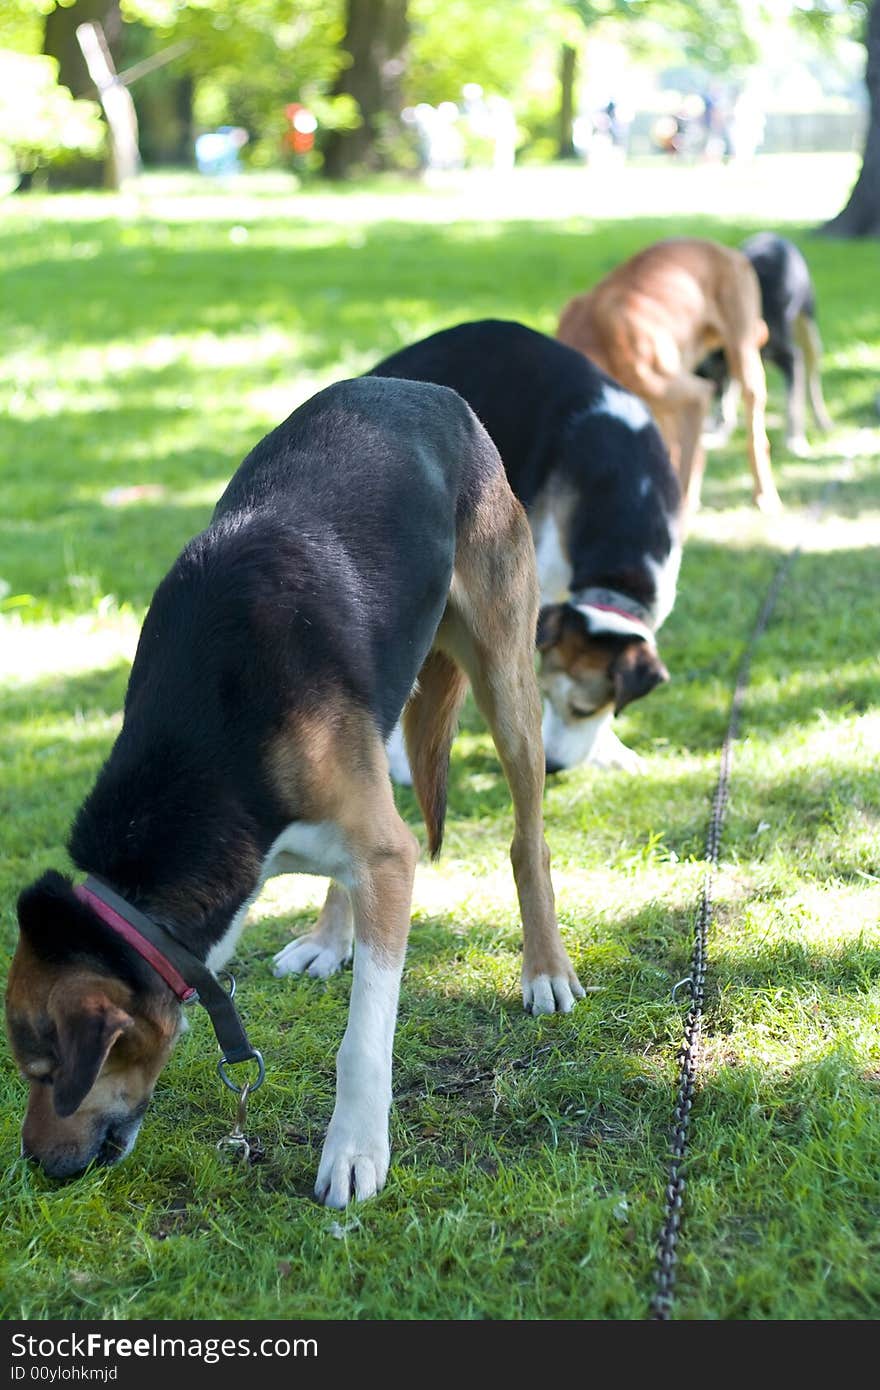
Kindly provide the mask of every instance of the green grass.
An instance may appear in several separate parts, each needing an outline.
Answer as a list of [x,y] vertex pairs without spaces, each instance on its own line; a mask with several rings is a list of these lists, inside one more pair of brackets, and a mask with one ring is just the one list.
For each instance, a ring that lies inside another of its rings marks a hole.
[[[785,516],[771,522],[752,511],[742,434],[708,461],[704,508],[687,546],[677,606],[661,637],[673,683],[625,713],[621,734],[645,759],[643,777],[581,769],[554,779],[545,802],[563,935],[589,994],[571,1016],[532,1021],[520,1011],[518,919],[507,858],[510,806],[489,739],[470,711],[454,753],[446,850],[438,865],[420,866],[397,1040],[392,1174],[381,1197],[339,1216],[310,1200],[346,1014],[351,975],[327,983],[271,979],[270,954],[312,920],[324,885],[302,877],[274,880],[258,903],[237,964],[242,1010],[270,1069],[251,1114],[266,1157],[248,1170],[228,1164],[214,1150],[232,1115],[214,1072],[209,1021],[198,1015],[162,1077],[135,1153],[125,1164],[58,1185],[16,1160],[24,1089],[4,1049],[1,1080],[5,1315],[15,1317],[642,1318],[647,1312],[682,1014],[669,989],[686,972],[711,790],[738,657],[781,553],[802,546],[754,663],[723,846],[677,1312],[689,1318],[872,1318],[880,1315],[880,851],[878,847],[880,688],[876,537],[880,513],[880,449],[874,405],[880,361],[877,245],[811,241],[807,224],[835,211],[852,172],[851,161],[801,158],[721,171],[655,168],[611,178],[575,170],[527,171],[495,192],[482,182],[297,194],[264,179],[208,195],[176,180],[152,180],[136,195],[6,201],[0,236],[7,288],[0,305],[0,579],[4,580],[0,907],[6,953],[14,946],[16,892],[44,866],[66,867],[66,829],[115,736],[133,642],[153,588],[252,442],[318,387],[437,327],[486,314],[514,317],[551,332],[563,301],[627,254],[661,235],[691,231],[734,243],[756,227],[781,224],[805,248],[817,282],[833,434],[805,461],[785,455],[779,377],[771,375],[771,440]],[[820,518],[813,509],[846,459],[845,476]],[[115,506],[111,490],[146,485],[150,496]],[[400,793],[401,810],[417,826],[413,798]]]

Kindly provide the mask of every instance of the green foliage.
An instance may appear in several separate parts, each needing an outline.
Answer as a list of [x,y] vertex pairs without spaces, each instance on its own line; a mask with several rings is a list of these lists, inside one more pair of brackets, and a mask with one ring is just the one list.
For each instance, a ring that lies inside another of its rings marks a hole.
[[40,51],[45,16],[55,8],[55,0],[5,0],[0,9],[0,49],[9,48],[19,52],[35,54]]
[[515,0],[475,5],[468,0],[410,0],[411,35],[406,76],[406,95],[411,102],[460,101],[464,83],[479,83],[489,93],[510,97],[513,93],[521,97],[521,84],[537,52],[555,44],[551,20],[561,7],[552,0]]
[[0,50],[0,149],[11,157],[19,171],[29,173],[49,164],[61,164],[82,154],[97,156],[103,148],[104,134],[99,106],[93,101],[74,100],[67,88],[57,82],[57,62],[50,57]]
[[793,0],[793,20],[796,25],[811,33],[827,46],[844,39],[863,40],[867,14],[872,0]]
[[[669,991],[685,973],[711,791],[739,652],[780,555],[797,541],[803,547],[756,657],[734,772],[710,956],[705,1053],[695,1111],[678,1313],[699,1319],[876,1319],[880,1311],[877,1156],[880,1145],[880,904],[876,538],[880,515],[880,461],[874,401],[880,364],[880,305],[868,293],[877,248],[812,241],[803,223],[838,204],[852,160],[759,158],[753,167],[595,170],[520,170],[500,193],[485,177],[434,194],[383,186],[291,194],[283,179],[243,180],[229,197],[186,195],[194,185],[147,177],[137,204],[103,195],[12,201],[0,226],[7,290],[0,303],[0,576],[10,588],[2,624],[0,928],[8,960],[19,888],[49,865],[65,868],[68,824],[116,735],[130,656],[149,595],[183,543],[206,523],[232,469],[257,438],[314,391],[415,337],[465,318],[502,314],[552,332],[561,303],[639,247],[663,235],[701,233],[734,245],[759,225],[780,225],[802,245],[816,279],[833,431],[806,460],[785,454],[780,376],[769,374],[771,444],[785,515],[772,522],[752,510],[743,431],[708,459],[704,506],[686,545],[678,602],[660,637],[672,683],[625,711],[620,734],[646,760],[642,777],[580,769],[551,780],[545,813],[563,935],[583,980],[597,988],[570,1016],[532,1021],[519,1006],[520,939],[507,852],[512,830],[509,798],[486,731],[470,707],[453,754],[447,845],[437,865],[421,863],[396,1045],[392,1173],[382,1196],[341,1216],[316,1207],[310,1197],[348,1004],[350,974],[321,982],[272,979],[270,953],[312,921],[324,884],[291,876],[266,885],[239,949],[239,1002],[270,1071],[249,1115],[266,1157],[249,1170],[223,1162],[213,1147],[233,1116],[213,1069],[214,1044],[205,1016],[194,1016],[164,1075],[131,1158],[61,1184],[17,1161],[23,1088],[4,1046],[0,1052],[0,1169],[5,1174],[0,1282],[5,1317],[643,1318],[647,1311],[682,1013]],[[812,510],[845,457],[853,462],[822,519]],[[412,795],[400,793],[401,813],[422,834]]]
[[201,125],[238,124],[248,128],[254,138],[244,156],[256,165],[277,164],[282,161],[282,137],[285,127],[284,107],[298,100],[312,107],[324,128],[351,125],[356,118],[349,98],[332,98],[329,93],[342,61],[339,45],[344,33],[343,0],[298,0],[294,7],[286,0],[254,0],[243,6],[236,0],[189,0],[182,6],[170,0],[123,0],[126,15],[154,28],[158,44],[187,41],[192,47],[179,61],[197,80],[195,117]]

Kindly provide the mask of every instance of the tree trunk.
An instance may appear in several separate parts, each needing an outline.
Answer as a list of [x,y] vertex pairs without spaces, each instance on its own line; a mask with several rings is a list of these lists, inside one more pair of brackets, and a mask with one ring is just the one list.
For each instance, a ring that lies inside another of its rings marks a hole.
[[[46,16],[42,52],[55,58],[59,65],[58,81],[77,98],[97,99],[97,92],[89,74],[76,34],[79,24],[91,22],[101,24],[113,55],[117,58],[122,32],[122,23],[119,0],[76,0],[69,6],[58,5]],[[49,170],[49,184],[50,188],[75,187],[100,187],[105,185],[105,165],[101,160],[82,156],[58,169]]]
[[388,166],[388,153],[382,147],[398,123],[402,104],[402,78],[405,66],[403,53],[408,35],[407,0],[347,0],[346,32],[342,47],[352,60],[338,78],[334,93],[352,95],[360,109],[361,123],[356,129],[330,132],[325,144],[324,172],[330,179],[344,179],[357,168],[377,169]]
[[573,159],[576,155],[573,135],[574,115],[574,92],[577,58],[576,48],[564,43],[561,48],[560,65],[560,96],[558,158],[563,159]]
[[70,6],[57,5],[46,17],[44,33],[43,52],[55,58],[59,64],[58,82],[69,88],[74,97],[96,99],[96,92],[76,36],[76,29],[80,24],[90,22],[101,24],[113,55],[117,58],[122,29],[119,0],[77,0]]
[[857,237],[880,236],[880,0],[874,0],[868,19],[866,37],[867,55],[866,78],[869,100],[868,127],[861,171],[847,204],[837,216],[818,229],[819,234],[836,237]]

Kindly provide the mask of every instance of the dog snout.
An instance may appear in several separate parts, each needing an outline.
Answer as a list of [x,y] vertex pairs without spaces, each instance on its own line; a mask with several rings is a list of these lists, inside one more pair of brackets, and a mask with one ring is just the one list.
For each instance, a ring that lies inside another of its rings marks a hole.
[[144,1107],[139,1107],[139,1112],[123,1119],[108,1119],[98,1123],[85,1143],[55,1138],[39,1143],[28,1137],[22,1136],[21,1156],[36,1163],[50,1178],[63,1179],[75,1177],[91,1165],[110,1166],[122,1160],[132,1149],[139,1130]]

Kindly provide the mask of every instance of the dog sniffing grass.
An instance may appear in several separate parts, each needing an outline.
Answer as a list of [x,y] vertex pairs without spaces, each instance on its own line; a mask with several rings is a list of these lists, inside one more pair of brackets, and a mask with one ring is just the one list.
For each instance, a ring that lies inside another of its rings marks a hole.
[[[668,995],[685,970],[709,804],[736,661],[781,551],[803,545],[754,664],[724,841],[678,1308],[687,1317],[870,1317],[878,1315],[880,861],[877,838],[880,734],[876,565],[880,456],[873,405],[880,358],[880,308],[865,295],[875,247],[814,241],[787,225],[808,258],[821,300],[826,398],[837,428],[806,460],[784,454],[782,385],[771,375],[770,437],[784,516],[770,523],[750,510],[740,437],[712,457],[663,648],[673,682],[620,719],[622,736],[646,761],[642,777],[580,769],[556,778],[544,801],[563,938],[580,978],[597,988],[570,1016],[536,1022],[521,1015],[517,913],[506,858],[512,825],[507,793],[485,728],[469,709],[452,758],[446,845],[438,865],[420,864],[395,1054],[394,1164],[383,1196],[339,1216],[316,1207],[309,1193],[334,1090],[333,1054],[348,1010],[350,975],[322,983],[271,978],[272,953],[311,924],[324,892],[321,880],[280,878],[260,898],[237,965],[242,1012],[270,1071],[249,1118],[265,1157],[248,1171],[226,1163],[213,1148],[233,1117],[215,1074],[211,1026],[198,1014],[170,1062],[131,1160],[61,1186],[15,1160],[25,1091],[4,1051],[1,1159],[5,1170],[3,1308],[9,1317],[643,1317],[647,1303],[681,1014]],[[10,586],[1,636],[3,857],[0,884],[6,950],[12,949],[16,892],[47,865],[68,869],[64,846],[71,818],[116,735],[132,646],[150,593],[186,539],[202,527],[240,456],[304,397],[414,338],[463,319],[500,313],[551,332],[564,299],[649,241],[675,232],[713,236],[733,245],[765,222],[741,212],[726,222],[672,216],[689,185],[670,180],[668,214],[604,225],[576,219],[440,225],[371,194],[229,208],[145,197],[135,217],[104,197],[18,204],[0,232],[9,276],[2,314],[0,576]],[[818,521],[809,512],[846,453],[850,471]],[[398,793],[401,814],[420,833],[414,798]]]

